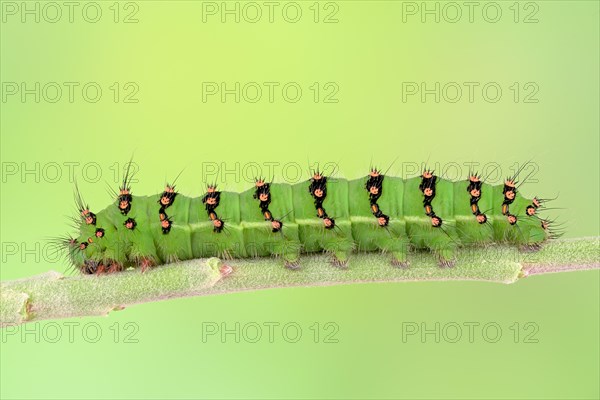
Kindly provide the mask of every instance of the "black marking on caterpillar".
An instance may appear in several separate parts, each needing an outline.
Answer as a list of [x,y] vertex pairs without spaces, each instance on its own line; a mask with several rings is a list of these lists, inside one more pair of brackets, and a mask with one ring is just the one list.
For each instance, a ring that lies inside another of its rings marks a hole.
[[483,224],[487,223],[487,217],[485,213],[481,212],[478,203],[481,198],[482,192],[482,185],[481,176],[476,173],[474,174],[470,174],[469,179],[469,184],[466,189],[470,196],[470,204],[473,215],[475,216],[478,223]]
[[327,196],[327,178],[317,170],[316,170],[311,178],[309,188],[308,187],[309,192],[313,198],[316,211],[317,211],[317,216],[322,219],[325,227],[325,229],[335,229],[335,220],[331,217],[328,216],[323,205],[324,200]]
[[265,221],[269,221],[271,224],[272,232],[276,233],[281,231],[283,227],[283,222],[274,218],[269,208],[271,201],[270,183],[265,182],[263,178],[259,178],[255,180],[255,192],[252,198],[259,200],[259,206],[264,217]]
[[169,207],[174,203],[177,192],[175,192],[175,186],[173,185],[169,185],[167,184],[165,188],[158,201],[158,202],[163,210]]
[[215,210],[219,206],[220,202],[221,192],[217,190],[217,185],[208,185],[206,194],[203,196],[202,201],[205,205],[206,210],[209,218],[213,224],[213,231],[216,233],[220,233],[224,230],[225,222],[219,218]]
[[[554,222],[537,216],[546,199],[527,200],[517,193],[516,176],[509,179],[501,186],[486,185],[477,174],[470,174],[468,181],[451,182],[435,176],[432,171],[425,170],[421,176],[409,179],[386,177],[377,170],[371,169],[365,183],[365,177],[350,181],[343,179],[330,180],[317,170],[308,181],[308,194],[305,181],[294,185],[257,182],[250,195],[243,197],[235,193],[218,191],[214,185],[209,185],[206,193],[200,200],[176,194],[173,183],[155,197],[132,196],[128,182],[132,179],[127,171],[117,199],[122,200],[121,190],[127,191],[129,209],[125,215],[121,206],[116,211],[113,204],[95,215],[77,192],[75,196],[79,234],[76,238],[59,238],[60,244],[66,247],[72,263],[83,273],[102,273],[119,271],[130,266],[139,266],[143,271],[151,266],[176,260],[227,254],[237,257],[248,257],[254,254],[282,256],[287,263],[296,266],[300,252],[326,251],[336,256],[338,263],[343,264],[355,247],[369,251],[391,251],[393,265],[404,265],[408,245],[437,252],[442,266],[451,265],[455,247],[497,241],[513,243],[524,247],[537,248],[545,239],[558,237],[558,232],[549,228]],[[273,189],[277,188],[277,208],[290,210],[282,219],[292,214],[284,236],[281,224],[271,228],[282,235],[263,235],[249,224],[245,226],[240,216],[241,201],[246,209],[256,207],[256,199],[264,220],[281,223],[271,213]],[[221,204],[221,211],[235,228],[215,241],[212,235],[223,231],[224,221],[216,214]],[[252,249],[255,232],[263,240],[272,241],[275,250]],[[372,224],[364,223],[364,216],[384,218],[378,225],[385,227],[387,232],[373,231]],[[156,220],[145,215],[154,207],[158,209],[161,234],[155,230]],[[314,209],[326,228],[325,232],[314,224]],[[198,246],[211,241],[216,247],[225,242],[225,246],[214,250]],[[170,209],[181,210],[187,216],[167,215]],[[482,203],[492,211],[489,216],[481,211]],[[326,197],[328,211],[336,216],[336,222],[324,210]],[[201,223],[205,211],[211,224]],[[435,212],[445,217],[445,228],[438,229],[443,221]],[[388,214],[383,214],[380,205],[385,209]]]
[[377,201],[383,193],[383,184],[384,176],[380,171],[375,168],[372,168],[368,177],[365,187],[369,195],[369,199],[371,207],[372,214],[377,218],[377,221],[380,227],[387,227],[389,222],[389,216],[385,214],[381,211]]
[[134,230],[137,224],[134,218],[128,218],[123,224],[126,228],[130,230]]
[[431,225],[436,228],[442,226],[442,218],[436,215],[431,204],[436,195],[436,186],[437,176],[433,175],[433,171],[426,169],[422,174],[422,179],[419,188],[423,194],[423,203],[426,215],[431,218]]

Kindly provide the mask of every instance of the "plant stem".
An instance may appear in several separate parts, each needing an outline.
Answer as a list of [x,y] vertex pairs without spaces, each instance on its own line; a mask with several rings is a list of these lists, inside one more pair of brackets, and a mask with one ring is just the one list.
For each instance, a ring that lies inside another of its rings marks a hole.
[[82,316],[104,315],[130,305],[179,297],[195,296],[293,286],[319,286],[371,282],[450,280],[473,280],[512,283],[528,275],[600,268],[600,237],[551,241],[535,252],[521,252],[511,246],[497,245],[461,248],[458,253],[456,267],[440,268],[435,257],[430,252],[415,252],[409,255],[410,267],[398,268],[391,266],[389,257],[379,253],[353,254],[346,270],[329,264],[326,255],[308,255],[301,258],[301,270],[284,269],[281,260],[265,258],[253,259],[238,259],[224,262],[216,258],[190,260],[157,267],[142,274],[138,269],[107,275],[66,277],[53,271],[21,280],[0,282],[0,327],[41,320]]

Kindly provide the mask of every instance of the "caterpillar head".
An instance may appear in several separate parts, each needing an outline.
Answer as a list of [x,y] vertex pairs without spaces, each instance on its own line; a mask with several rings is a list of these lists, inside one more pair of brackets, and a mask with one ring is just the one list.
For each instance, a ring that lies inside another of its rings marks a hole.
[[472,183],[476,183],[480,182],[480,176],[476,174],[471,174],[469,177],[469,181]]
[[530,205],[526,207],[526,213],[528,216],[532,216],[535,215],[536,211],[536,207],[532,205]]
[[433,171],[428,170],[424,170],[422,174],[422,178],[427,179],[431,179],[433,176]]
[[435,215],[431,217],[431,223],[433,227],[441,227],[443,222],[441,218]]
[[487,221],[487,216],[485,214],[481,213],[477,215],[476,214],[476,219],[479,224],[485,224]]
[[470,195],[473,197],[479,197],[481,194],[480,190],[475,188],[470,191]]

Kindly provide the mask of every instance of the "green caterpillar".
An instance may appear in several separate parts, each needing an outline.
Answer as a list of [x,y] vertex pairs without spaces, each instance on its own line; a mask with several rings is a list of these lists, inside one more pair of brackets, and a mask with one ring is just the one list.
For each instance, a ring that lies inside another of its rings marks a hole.
[[241,193],[218,191],[216,185],[209,185],[203,197],[193,198],[176,193],[174,184],[168,184],[163,192],[153,196],[133,196],[130,187],[131,176],[128,168],[113,204],[95,215],[77,192],[76,198],[79,215],[76,220],[80,231],[76,238],[67,237],[64,242],[74,267],[87,274],[114,272],[131,267],[139,267],[144,271],[150,267],[179,260],[214,256],[224,258],[280,256],[287,268],[300,268],[300,254],[325,251],[331,254],[333,265],[345,266],[352,251],[379,251],[390,256],[392,266],[407,267],[406,255],[410,248],[428,249],[438,255],[440,267],[453,266],[456,247],[503,242],[533,250],[549,238],[557,236],[549,227],[550,221],[538,217],[537,212],[545,200],[524,198],[517,190],[515,176],[496,186],[483,183],[480,176],[471,173],[467,180],[452,182],[438,177],[426,168],[421,176],[408,179],[386,176],[379,170],[372,168],[366,177],[350,180],[327,177],[317,170],[308,181],[295,184],[269,183],[257,178],[254,187]]

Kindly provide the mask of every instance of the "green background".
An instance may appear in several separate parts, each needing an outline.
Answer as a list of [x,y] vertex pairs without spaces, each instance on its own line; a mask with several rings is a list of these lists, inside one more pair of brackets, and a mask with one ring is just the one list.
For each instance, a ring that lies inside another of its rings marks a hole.
[[[120,12],[115,24],[114,2],[97,1],[103,15],[96,24],[84,21],[80,2],[70,23],[66,7],[59,22],[51,23],[55,12],[40,3],[40,22],[27,15],[24,23],[3,0],[1,36],[1,155],[3,168],[1,201],[2,281],[53,270],[64,271],[67,265],[44,253],[46,238],[69,232],[67,216],[74,211],[68,165],[73,165],[81,190],[94,210],[108,204],[107,185],[116,188],[115,172],[132,156],[139,167],[134,194],[156,193],[185,167],[178,181],[179,191],[196,197],[204,191],[204,173],[217,164],[235,171],[219,182],[224,190],[240,190],[249,187],[241,172],[250,163],[276,163],[275,180],[284,181],[283,165],[306,172],[308,162],[338,162],[341,176],[352,178],[365,174],[371,161],[384,168],[398,158],[389,173],[405,176],[416,163],[460,163],[462,178],[468,171],[464,162],[498,163],[504,177],[516,163],[532,160],[537,168],[522,190],[526,196],[558,197],[548,215],[566,223],[566,237],[599,235],[599,207],[599,2],[588,1],[495,2],[503,13],[498,23],[484,20],[483,7],[493,19],[495,9],[480,1],[470,22],[464,5],[462,18],[453,24],[454,11],[437,2],[442,18],[403,15],[408,3],[385,1],[318,2],[319,18],[315,23],[314,2],[297,2],[303,13],[297,24],[284,21],[280,2],[270,23],[265,5],[260,22],[220,20],[220,15],[203,17],[201,1],[144,1],[115,4]],[[275,290],[169,301],[133,307],[108,317],[44,322],[2,332],[0,393],[3,398],[367,398],[599,398],[599,271],[533,277],[510,286],[472,282],[377,284]],[[296,82],[304,90],[298,103],[287,102],[278,90],[270,103],[266,89],[258,102],[211,97],[202,102],[202,82],[233,83]],[[300,341],[290,344],[276,328],[273,344],[268,342],[266,327],[258,343],[214,336],[203,341],[202,332],[207,323],[247,326],[268,323],[296,323],[303,329]],[[58,102],[6,94],[11,82],[44,85],[50,82],[96,82],[104,92],[97,103],[86,102],[77,88],[72,103],[65,88]],[[402,82],[479,83],[471,103],[466,92],[454,103],[428,95],[423,103],[417,95],[402,101]],[[403,326],[413,322],[427,327],[463,325],[463,336],[455,343],[432,336],[402,338]],[[498,102],[485,101],[480,87],[494,81],[503,89]],[[479,329],[487,323],[497,323],[503,331],[497,343],[489,343]],[[123,102],[128,81],[138,86],[137,103]],[[324,343],[325,323],[337,325],[336,343]],[[328,81],[337,85],[336,103],[323,102]],[[527,323],[537,328],[536,343],[526,343]],[[479,323],[471,344],[464,323]],[[110,88],[116,81],[122,90],[116,103]],[[524,102],[532,87],[537,87],[536,102]],[[311,326],[319,322],[321,334],[315,344]],[[123,23],[124,16],[134,11],[138,23]],[[316,81],[321,89],[317,103],[310,88]],[[95,343],[88,342],[97,327],[103,336]],[[334,11],[337,22],[324,24],[323,18]],[[511,87],[516,81],[521,91],[516,103]],[[73,340],[68,339],[69,322],[75,322]],[[518,341],[510,327],[519,322]],[[40,171],[21,176],[24,168]]]

